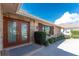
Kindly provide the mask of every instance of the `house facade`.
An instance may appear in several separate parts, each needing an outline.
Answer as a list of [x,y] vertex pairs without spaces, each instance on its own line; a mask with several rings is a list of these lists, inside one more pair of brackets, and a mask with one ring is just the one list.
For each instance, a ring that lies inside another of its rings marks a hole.
[[34,32],[37,31],[44,31],[48,34],[47,38],[53,37],[57,37],[57,36],[61,35],[61,27],[58,26],[54,24],[39,18],[30,14],[25,12],[26,11],[20,10],[19,9],[21,5],[22,4],[16,3],[17,4],[11,3],[12,4],[7,3],[5,4],[0,4],[0,55],[2,51],[7,48],[14,47],[12,48],[25,44],[26,45],[34,43]]

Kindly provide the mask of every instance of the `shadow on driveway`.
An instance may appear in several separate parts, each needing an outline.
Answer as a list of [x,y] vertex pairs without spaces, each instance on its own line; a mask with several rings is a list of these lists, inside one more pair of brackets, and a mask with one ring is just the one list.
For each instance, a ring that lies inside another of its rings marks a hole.
[[58,48],[57,48],[61,43],[65,41],[66,40],[62,40],[60,41],[53,43],[55,44],[49,45],[49,46],[44,48],[39,51],[35,52],[37,53],[31,54],[31,56],[77,56],[73,54],[65,51]]

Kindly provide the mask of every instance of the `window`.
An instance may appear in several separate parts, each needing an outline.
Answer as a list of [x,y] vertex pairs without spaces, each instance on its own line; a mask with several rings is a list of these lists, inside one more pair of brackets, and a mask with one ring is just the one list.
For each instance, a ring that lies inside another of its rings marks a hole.
[[39,24],[39,31],[44,31],[48,34],[53,35],[54,33],[54,27],[41,24]]
[[50,34],[50,26],[45,26],[44,29],[44,31],[48,34]]

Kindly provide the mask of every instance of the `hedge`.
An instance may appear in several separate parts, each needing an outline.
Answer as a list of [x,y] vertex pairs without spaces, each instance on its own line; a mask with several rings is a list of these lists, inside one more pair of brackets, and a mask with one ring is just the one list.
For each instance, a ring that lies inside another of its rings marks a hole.
[[46,39],[46,32],[41,31],[37,31],[33,33],[35,34],[34,35],[35,43],[43,45],[45,43]]
[[71,30],[71,37],[74,38],[79,38],[79,30]]

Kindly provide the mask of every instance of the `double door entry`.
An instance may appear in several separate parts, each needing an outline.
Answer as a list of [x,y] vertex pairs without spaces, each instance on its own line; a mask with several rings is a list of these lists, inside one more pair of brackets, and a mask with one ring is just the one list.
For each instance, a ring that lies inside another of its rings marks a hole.
[[4,31],[4,47],[7,47],[19,45],[25,43],[29,43],[30,41],[29,35],[30,31],[29,32],[30,29],[29,22],[27,22],[23,21],[10,18],[5,17],[4,20],[4,29],[3,27]]

